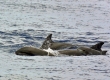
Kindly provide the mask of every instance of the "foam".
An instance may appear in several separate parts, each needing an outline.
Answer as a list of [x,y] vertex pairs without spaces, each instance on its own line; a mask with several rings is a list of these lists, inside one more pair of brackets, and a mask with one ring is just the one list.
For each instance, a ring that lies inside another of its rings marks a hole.
[[49,54],[53,54],[54,56],[58,56],[59,54],[59,52],[55,50],[53,50],[50,48],[46,49],[42,49],[47,52],[48,52],[48,57],[49,55]]

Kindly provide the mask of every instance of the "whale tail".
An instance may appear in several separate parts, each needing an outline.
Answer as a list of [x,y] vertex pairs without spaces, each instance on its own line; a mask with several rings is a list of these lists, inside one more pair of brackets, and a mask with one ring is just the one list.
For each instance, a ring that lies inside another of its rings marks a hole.
[[104,43],[105,42],[100,42],[96,44],[90,47],[90,48],[100,51],[102,51],[101,48]]
[[54,42],[52,40],[51,37],[52,39],[52,34],[49,34],[45,40],[40,48],[43,49],[47,49],[52,45],[50,44]]

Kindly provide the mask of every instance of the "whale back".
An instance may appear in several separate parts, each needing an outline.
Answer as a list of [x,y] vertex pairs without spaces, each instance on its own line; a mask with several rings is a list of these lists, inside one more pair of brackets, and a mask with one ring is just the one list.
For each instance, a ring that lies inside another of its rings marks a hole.
[[60,50],[59,53],[62,54],[70,56],[86,56],[85,52],[79,49],[71,49],[73,50],[69,49],[67,50]]
[[51,43],[50,48],[54,50],[55,50],[68,49],[76,46],[73,45],[68,43],[67,43],[53,42],[55,43]]

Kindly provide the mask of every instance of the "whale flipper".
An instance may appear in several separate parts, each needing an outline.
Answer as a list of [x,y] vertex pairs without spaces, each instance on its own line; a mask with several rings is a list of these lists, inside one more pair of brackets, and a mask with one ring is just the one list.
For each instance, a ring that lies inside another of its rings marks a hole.
[[101,48],[104,43],[105,42],[100,42],[96,44],[90,47],[90,48],[100,51],[102,51]]

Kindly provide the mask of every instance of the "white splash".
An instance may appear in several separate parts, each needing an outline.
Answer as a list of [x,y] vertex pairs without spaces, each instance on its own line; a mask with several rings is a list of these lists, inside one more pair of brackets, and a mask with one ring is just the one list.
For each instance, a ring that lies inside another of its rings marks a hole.
[[58,56],[59,54],[59,52],[57,51],[52,50],[50,47],[47,49],[42,49],[47,52],[49,53],[47,54],[49,57],[49,54],[53,54],[54,56]]

